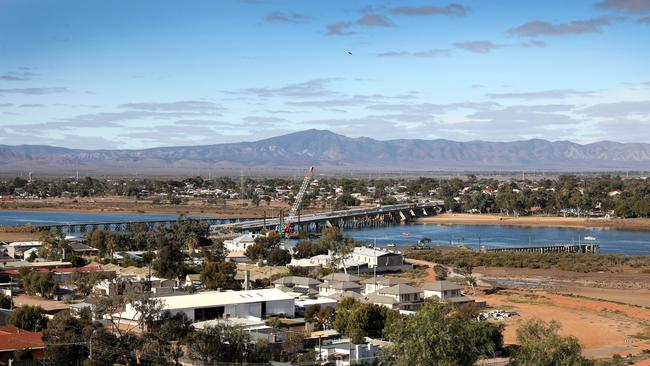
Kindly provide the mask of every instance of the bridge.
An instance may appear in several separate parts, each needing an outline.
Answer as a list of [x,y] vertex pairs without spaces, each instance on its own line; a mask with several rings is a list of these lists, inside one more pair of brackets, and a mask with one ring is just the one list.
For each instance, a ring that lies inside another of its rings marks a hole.
[[[443,200],[426,203],[387,205],[368,208],[363,208],[299,215],[292,217],[285,217],[284,222],[291,221],[294,231],[301,231],[320,232],[324,227],[333,226],[344,228],[356,228],[380,226],[402,222],[408,222],[417,217],[437,214],[444,205]],[[99,229],[119,232],[124,231],[131,231],[138,226],[143,225],[150,229],[160,226],[168,226],[174,224],[178,219],[169,219],[165,220],[144,220],[100,222],[82,222],[36,225],[32,227],[37,231],[57,230],[69,234],[90,232]],[[225,229],[239,231],[261,231],[265,229],[276,229],[280,224],[280,218],[222,217],[201,217],[195,218],[191,217],[192,220],[207,222],[213,232]]]
[[[33,225],[34,231],[44,231],[55,230],[70,234],[91,232],[91,231],[100,229],[119,232],[124,231],[131,231],[138,226],[142,225],[150,229],[160,226],[169,226],[178,221],[178,219],[169,219],[163,220],[158,219],[154,220],[115,221],[107,222],[78,222],[55,224]],[[207,222],[210,225],[219,225],[257,219],[248,217],[204,217],[192,218],[189,219]]]
[[[436,200],[431,202],[407,204],[386,205],[369,208],[362,208],[307,214],[284,218],[284,222],[291,222],[292,229],[296,231],[319,232],[326,227],[334,226],[345,229],[363,228],[384,226],[404,222],[409,222],[419,217],[436,215],[444,207],[444,202]],[[270,219],[258,219],[233,223],[228,223],[210,226],[213,231],[217,231],[225,229],[254,232],[269,229],[279,229],[282,222],[280,218],[272,218]]]

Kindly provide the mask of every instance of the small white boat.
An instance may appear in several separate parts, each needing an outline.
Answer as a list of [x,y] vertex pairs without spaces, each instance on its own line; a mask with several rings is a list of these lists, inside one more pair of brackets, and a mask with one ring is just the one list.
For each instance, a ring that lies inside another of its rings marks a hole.
[[393,243],[389,243],[391,244],[387,244],[387,247],[393,247],[397,246]]
[[596,237],[592,236],[585,236],[583,239],[586,241],[595,241],[596,239]]
[[410,233],[402,232],[404,233],[401,233],[402,236],[410,236]]

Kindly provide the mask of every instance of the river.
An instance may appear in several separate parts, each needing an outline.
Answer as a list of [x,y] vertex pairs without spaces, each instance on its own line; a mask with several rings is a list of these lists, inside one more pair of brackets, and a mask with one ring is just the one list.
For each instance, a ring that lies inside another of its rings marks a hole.
[[[410,246],[417,243],[419,239],[426,237],[432,240],[432,245],[464,244],[469,247],[477,248],[481,245],[489,248],[537,246],[565,243],[594,243],[599,244],[602,253],[619,253],[629,255],[650,255],[650,232],[612,229],[606,228],[579,228],[527,227],[492,225],[466,225],[456,224],[452,225],[430,224],[405,224],[394,226],[368,229],[350,230],[345,233],[355,239],[371,243],[376,240],[377,246],[383,246],[393,243],[396,247]],[[584,237],[594,237],[596,241],[585,241]]]
[[[470,247],[477,248],[481,245],[488,247],[512,247],[549,245],[561,243],[598,243],[602,253],[620,253],[628,255],[650,255],[650,232],[599,228],[582,228],[526,227],[491,225],[472,225],[409,224],[347,231],[346,235],[371,243],[376,239],[378,247],[393,243],[397,246],[411,246],[424,237],[430,238],[433,245],[465,244]],[[102,213],[63,212],[53,211],[0,211],[0,225],[49,224],[61,224],[79,222],[102,222],[113,221],[162,220],[174,219],[178,215],[170,214]],[[584,241],[584,237],[596,237],[595,241]]]

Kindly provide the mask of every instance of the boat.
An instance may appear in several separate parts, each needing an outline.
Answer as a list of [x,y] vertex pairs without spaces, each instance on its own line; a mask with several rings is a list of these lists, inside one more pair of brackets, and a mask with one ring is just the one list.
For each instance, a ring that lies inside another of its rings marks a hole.
[[387,247],[393,247],[397,246],[393,243],[389,243],[391,244],[387,244]]
[[410,234],[405,232],[401,233],[402,236],[410,236]]
[[596,239],[596,237],[592,236],[585,236],[583,239],[586,241],[595,241]]

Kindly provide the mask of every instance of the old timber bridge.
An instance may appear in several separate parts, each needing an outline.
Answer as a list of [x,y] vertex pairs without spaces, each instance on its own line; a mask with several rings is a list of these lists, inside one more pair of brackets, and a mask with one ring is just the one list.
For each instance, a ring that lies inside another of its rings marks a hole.
[[[285,222],[290,221],[294,230],[300,230],[316,232],[321,231],[324,227],[333,226],[344,228],[356,228],[380,226],[403,222],[408,222],[418,217],[434,215],[438,213],[444,205],[443,201],[431,201],[433,202],[422,203],[387,205],[368,208],[359,208],[346,210],[306,214],[293,217],[284,217]],[[167,220],[144,220],[100,222],[79,222],[37,225],[33,228],[39,231],[52,230],[58,230],[69,234],[89,232],[98,229],[117,231],[129,231],[139,225],[144,225],[150,229],[160,226],[167,226],[173,224],[177,219]],[[212,231],[228,230],[243,231],[260,231],[264,229],[276,229],[280,224],[280,218],[204,217],[195,217],[190,219],[207,222],[210,226]]]

